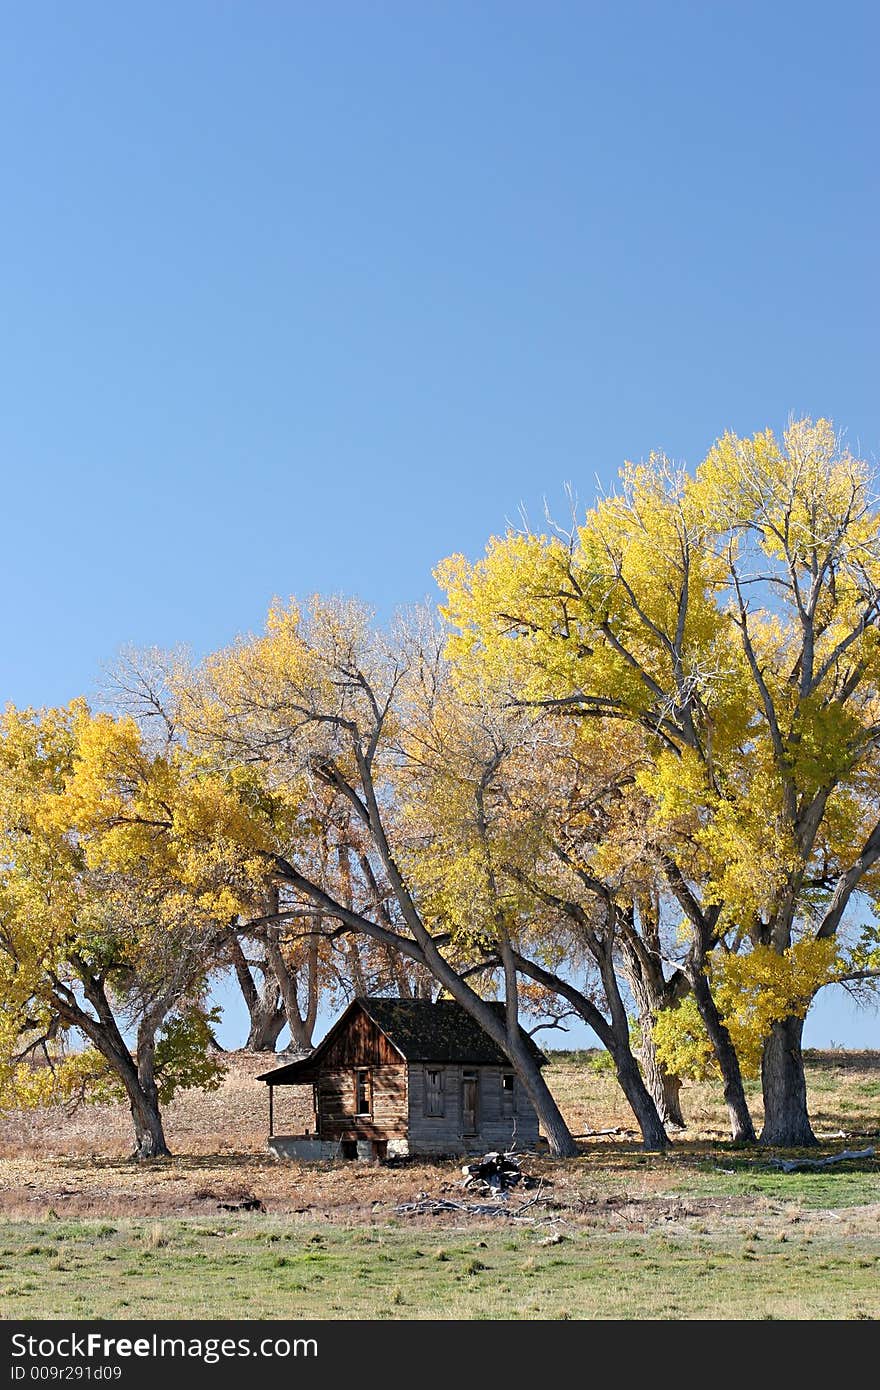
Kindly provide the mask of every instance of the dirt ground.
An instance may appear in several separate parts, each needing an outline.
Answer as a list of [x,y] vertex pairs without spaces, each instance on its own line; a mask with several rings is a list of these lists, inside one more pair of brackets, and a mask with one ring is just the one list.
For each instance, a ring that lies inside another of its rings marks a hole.
[[[220,1091],[181,1093],[164,1115],[173,1158],[141,1164],[130,1161],[131,1121],[125,1106],[82,1107],[71,1116],[56,1110],[6,1116],[0,1123],[0,1213],[8,1219],[202,1217],[250,1210],[351,1226],[401,1220],[426,1227],[494,1220],[465,1208],[484,1199],[462,1189],[461,1158],[374,1164],[338,1161],[313,1164],[276,1159],[267,1152],[267,1094],[256,1075],[272,1066],[272,1058],[235,1053]],[[730,1223],[770,1231],[790,1221],[842,1221],[855,1233],[880,1236],[880,1159],[819,1173],[782,1176],[763,1151],[733,1149],[726,1138],[724,1107],[717,1087],[693,1086],[683,1096],[690,1124],[666,1155],[645,1155],[614,1079],[596,1072],[582,1053],[553,1062],[547,1077],[574,1132],[581,1136],[581,1157],[555,1161],[542,1149],[522,1156],[522,1166],[536,1185],[511,1195],[511,1209],[529,1200],[531,1217],[623,1232],[683,1228],[708,1231]],[[817,1053],[810,1058],[811,1111],[824,1153],[875,1145],[880,1131],[880,1053]],[[310,1092],[276,1090],[276,1132],[298,1133],[310,1120]],[[458,1204],[449,1210],[408,1211],[429,1201]]]

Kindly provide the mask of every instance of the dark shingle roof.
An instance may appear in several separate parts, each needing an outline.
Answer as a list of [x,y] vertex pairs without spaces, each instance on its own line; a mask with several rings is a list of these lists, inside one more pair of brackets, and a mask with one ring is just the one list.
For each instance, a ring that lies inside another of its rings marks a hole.
[[[451,1062],[498,1065],[508,1064],[507,1057],[482,1028],[455,1000],[442,1000],[435,1003],[423,1000],[367,998],[359,1000],[368,1014],[407,1060],[425,1062]],[[534,1060],[541,1063],[546,1061],[539,1049],[521,1029],[523,1039]],[[504,1004],[492,1001],[489,1006],[503,1018]]]
[[[510,1066],[509,1059],[481,1027],[456,1000],[437,1001],[363,997],[355,1000],[324,1040],[307,1059],[292,1063],[261,1075],[256,1079],[281,1084],[310,1079],[325,1047],[349,1012],[360,1005],[407,1061]],[[533,1060],[542,1066],[547,1060],[529,1036],[520,1028],[522,1038]],[[503,1018],[505,1004],[492,1001],[489,1006]]]

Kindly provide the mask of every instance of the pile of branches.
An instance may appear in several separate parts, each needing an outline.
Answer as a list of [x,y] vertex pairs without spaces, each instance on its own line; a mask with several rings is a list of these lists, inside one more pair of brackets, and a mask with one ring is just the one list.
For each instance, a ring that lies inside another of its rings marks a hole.
[[[495,1201],[457,1201],[446,1198],[435,1198],[424,1192],[418,1193],[415,1202],[400,1204],[396,1207],[397,1213],[411,1215],[436,1215],[448,1212],[458,1212],[473,1216],[491,1216],[518,1217],[544,1200],[541,1191],[543,1185],[521,1170],[518,1159],[510,1152],[505,1153],[493,1151],[474,1162],[464,1165],[461,1170],[465,1180],[459,1185],[479,1197],[494,1197]],[[508,1205],[509,1191],[516,1186],[523,1188],[539,1187],[536,1195],[514,1208]]]
[[517,1185],[527,1189],[534,1186],[535,1180],[522,1172],[518,1159],[510,1152],[491,1151],[478,1160],[463,1166],[461,1170],[465,1179],[461,1186],[486,1195],[493,1193],[504,1192]]

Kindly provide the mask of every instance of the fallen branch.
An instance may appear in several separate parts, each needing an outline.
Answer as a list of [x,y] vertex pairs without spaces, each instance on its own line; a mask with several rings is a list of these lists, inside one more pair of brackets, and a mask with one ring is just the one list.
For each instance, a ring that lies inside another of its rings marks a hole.
[[612,1127],[594,1130],[587,1130],[582,1134],[574,1137],[586,1139],[609,1136],[630,1136],[635,1134],[634,1130],[621,1127]]
[[856,1160],[869,1158],[874,1156],[875,1150],[873,1146],[858,1151],[844,1150],[839,1153],[820,1159],[803,1158],[799,1159],[780,1159],[770,1158],[769,1163],[785,1172],[791,1172],[802,1168],[815,1169],[821,1169],[846,1160]]

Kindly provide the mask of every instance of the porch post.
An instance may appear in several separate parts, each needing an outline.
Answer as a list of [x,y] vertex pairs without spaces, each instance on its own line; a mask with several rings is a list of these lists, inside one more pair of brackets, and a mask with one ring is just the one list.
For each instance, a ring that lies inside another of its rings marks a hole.
[[269,1083],[268,1087],[269,1099],[269,1138],[273,1137],[274,1127],[273,1100],[274,1089],[272,1083]]

